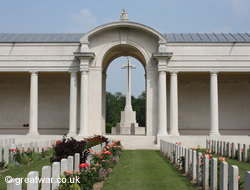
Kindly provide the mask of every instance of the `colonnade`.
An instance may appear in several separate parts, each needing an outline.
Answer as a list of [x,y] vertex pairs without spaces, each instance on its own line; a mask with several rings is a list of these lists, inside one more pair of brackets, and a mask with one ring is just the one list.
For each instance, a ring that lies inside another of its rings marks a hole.
[[[166,77],[167,71],[162,71],[160,68],[158,71],[158,94],[158,132],[157,136],[162,136],[166,135],[179,136],[178,125],[178,72],[170,72],[170,114],[169,112],[170,118],[170,130],[168,135],[167,128],[167,93],[166,89],[167,83]],[[212,136],[216,136],[220,135],[219,132],[219,128],[218,95],[218,73],[216,72],[211,72],[210,75],[210,131],[209,135]]]
[[[32,136],[39,135],[38,130],[38,72],[31,72],[30,83],[30,112],[29,129],[28,136]],[[81,74],[81,82],[80,105],[80,131],[78,135],[79,136],[87,136],[89,135],[88,130],[88,71],[82,71]],[[77,134],[77,71],[70,71],[70,98],[69,103],[70,101],[69,110],[70,108],[69,115],[69,131],[68,136],[76,136]]]

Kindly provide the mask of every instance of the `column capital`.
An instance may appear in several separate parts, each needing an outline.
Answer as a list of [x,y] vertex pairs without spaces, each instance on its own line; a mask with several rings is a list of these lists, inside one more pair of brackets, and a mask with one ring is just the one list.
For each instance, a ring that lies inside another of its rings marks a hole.
[[216,75],[220,72],[218,71],[210,71],[211,76],[212,75],[215,75],[216,73]]
[[69,73],[73,75],[78,73],[79,70],[74,69],[70,69],[69,72]]
[[38,73],[38,71],[30,71],[28,72],[32,75],[37,75]]
[[177,75],[179,71],[172,71],[168,73],[172,74],[170,75]]
[[81,70],[81,75],[88,75],[88,70],[83,70],[82,72]]

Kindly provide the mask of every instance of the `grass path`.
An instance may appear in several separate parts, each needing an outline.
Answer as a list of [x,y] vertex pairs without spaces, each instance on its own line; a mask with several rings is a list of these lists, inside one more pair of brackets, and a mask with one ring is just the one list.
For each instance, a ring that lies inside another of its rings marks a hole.
[[[7,183],[5,181],[5,177],[7,176],[11,176],[13,178],[23,178],[27,177],[27,174],[31,171],[39,171],[39,174],[41,174],[42,167],[46,165],[50,166],[50,159],[48,158],[42,160],[34,162],[27,166],[25,165],[19,166],[21,167],[14,168],[10,170],[8,170],[2,173],[0,173],[0,190],[6,190],[7,188]],[[27,186],[23,181],[23,188],[24,190],[26,186]]]
[[135,190],[139,189],[146,190],[152,190],[156,189],[159,190],[164,189],[175,190],[190,190],[196,188],[171,164],[161,155],[159,151],[153,150],[125,150],[122,155],[120,159],[120,163],[116,166],[106,182],[104,183],[103,190],[124,190]]

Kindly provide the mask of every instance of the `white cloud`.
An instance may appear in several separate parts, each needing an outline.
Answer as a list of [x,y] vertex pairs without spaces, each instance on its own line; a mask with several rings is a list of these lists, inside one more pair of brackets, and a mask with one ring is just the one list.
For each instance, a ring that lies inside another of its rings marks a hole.
[[91,30],[97,26],[98,26],[98,23],[96,18],[89,9],[83,9],[77,14],[70,14],[69,16],[72,21],[71,25],[68,27],[69,32],[74,32],[85,33]]

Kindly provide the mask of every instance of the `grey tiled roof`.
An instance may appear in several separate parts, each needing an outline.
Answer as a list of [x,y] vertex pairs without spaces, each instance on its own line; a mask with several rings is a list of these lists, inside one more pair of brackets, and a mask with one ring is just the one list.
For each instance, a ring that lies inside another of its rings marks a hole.
[[[175,43],[220,43],[218,42],[226,43],[230,43],[237,42],[246,43],[246,42],[250,43],[250,33],[233,33],[235,34],[229,33],[166,33],[162,34],[164,35],[168,42]],[[59,43],[78,43],[83,35],[85,34],[83,33],[0,33],[0,43],[6,43],[10,42],[11,43],[15,42],[18,43],[48,43],[52,42]]]

